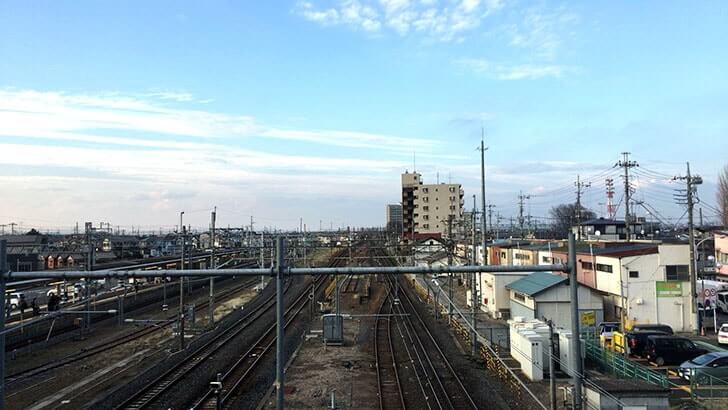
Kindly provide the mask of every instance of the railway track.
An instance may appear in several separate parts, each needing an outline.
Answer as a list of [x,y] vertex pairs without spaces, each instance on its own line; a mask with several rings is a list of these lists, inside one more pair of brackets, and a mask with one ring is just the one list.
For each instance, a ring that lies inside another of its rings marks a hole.
[[[156,326],[146,327],[135,331],[100,343],[80,351],[51,362],[37,366],[9,375],[6,379],[6,383],[9,384],[45,373],[51,370],[69,365],[110,350],[117,347],[144,337],[162,330],[170,326],[178,320],[175,318],[171,318],[163,322],[156,324]],[[252,279],[217,294],[216,300],[224,299],[258,283],[258,279]],[[195,307],[195,311],[205,311],[210,302],[206,300]]]
[[[273,294],[235,323],[198,348],[186,359],[174,366],[116,407],[118,409],[141,409],[150,407],[157,400],[171,387],[193,373],[196,368],[227,345],[268,311],[275,307],[275,294]],[[288,291],[291,281],[287,279],[284,294]]]
[[[225,407],[233,399],[244,382],[249,379],[256,367],[266,355],[272,352],[276,342],[276,324],[272,324],[265,332],[239,359],[222,374],[219,380],[224,388],[219,396],[211,389],[192,405],[191,409],[215,409]],[[284,330],[288,328],[310,302],[308,298],[310,287],[306,287],[286,310],[285,317]],[[316,277],[314,284],[314,293],[320,292],[325,282],[325,277]]]
[[354,293],[358,291],[359,283],[359,277],[354,275],[349,275],[351,276],[348,276],[346,285],[343,291],[345,293]]
[[[405,288],[401,285],[392,305],[392,312],[402,317],[395,320],[399,333],[403,340],[421,391],[424,397],[424,402],[411,403],[416,408],[426,407],[430,409],[461,409],[468,408],[477,409],[477,406],[424,321],[419,314]],[[394,287],[395,278],[388,277],[390,288]]]
[[[374,346],[377,375],[379,406],[380,410],[395,409],[406,409],[402,388],[399,376],[392,338],[392,317],[386,319],[379,316],[375,323],[375,342]],[[392,312],[392,306],[393,300],[390,292],[388,292],[378,310],[378,315],[388,314]]]

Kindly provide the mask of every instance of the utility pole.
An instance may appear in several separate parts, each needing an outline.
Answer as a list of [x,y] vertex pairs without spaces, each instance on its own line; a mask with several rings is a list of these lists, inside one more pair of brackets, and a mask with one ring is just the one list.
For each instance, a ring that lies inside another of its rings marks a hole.
[[487,207],[488,220],[488,224],[489,228],[488,227],[487,232],[492,233],[494,230],[492,218],[493,216],[493,208],[495,208],[495,205],[491,204],[489,204],[485,207]]
[[[452,226],[454,215],[450,214],[448,217],[448,266],[452,266],[453,260],[454,242],[452,236]],[[448,276],[448,291],[449,295],[448,316],[448,323],[450,323],[452,319],[453,309],[453,273],[449,271]]]
[[636,161],[630,161],[629,158],[630,152],[622,152],[623,160],[618,161],[615,165],[615,167],[622,167],[624,170],[624,187],[625,191],[624,195],[625,203],[625,224],[626,240],[628,243],[631,239],[630,213],[629,209],[631,197],[631,188],[629,180],[629,169],[640,166]]
[[[0,313],[0,330],[5,331],[5,326],[6,314],[5,310],[7,294],[6,296],[6,281],[4,277],[7,270],[7,241],[4,239],[0,241],[0,301],[2,304],[2,310]],[[0,336],[0,363],[0,410],[5,410],[5,333]]]
[[549,327],[549,377],[550,399],[550,410],[557,410],[556,390],[555,381],[555,368],[556,364],[555,355],[555,337],[554,333],[553,324],[551,320],[546,320]]
[[[184,350],[185,346],[184,335],[184,277],[180,275],[180,284],[179,307],[179,323],[180,351]],[[183,224],[183,220],[184,210],[180,214],[180,223],[181,243],[182,247],[181,247],[180,270],[184,270],[185,264],[186,229]]]
[[486,206],[485,185],[485,152],[488,148],[484,144],[484,128],[481,128],[481,142],[480,146],[481,160],[481,201],[482,199],[481,208],[481,229],[483,261],[482,265],[487,265],[487,256],[486,247],[487,239],[486,235],[487,231]]
[[[685,206],[687,204],[688,218],[689,253],[690,255],[689,272],[691,288],[692,302],[692,311],[696,316],[696,334],[700,335],[702,330],[702,323],[699,310],[697,308],[697,289],[696,282],[697,272],[695,268],[695,244],[694,219],[693,215],[694,207],[694,196],[697,192],[696,186],[702,184],[702,178],[697,175],[691,175],[689,161],[687,164],[687,175],[683,177],[679,176],[674,177],[673,180],[681,180],[686,182]],[[682,195],[678,195],[679,204],[682,199]]]
[[[477,289],[475,277],[475,273],[471,273],[471,314],[472,318],[471,341],[471,353],[472,357],[477,357],[477,327],[476,304],[478,300],[477,294]],[[472,256],[471,265],[477,265],[476,230],[476,198],[473,194],[472,223]]]
[[284,354],[284,300],[283,296],[284,292],[284,280],[285,260],[284,258],[285,246],[282,236],[276,237],[276,314],[277,318],[276,323],[276,378],[275,382],[276,390],[276,406],[277,410],[284,410]]
[[581,176],[577,175],[577,181],[574,183],[577,189],[576,194],[577,194],[576,199],[576,216],[575,214],[577,225],[577,236],[576,240],[579,241],[581,240],[581,215],[582,217],[581,201],[582,189],[586,188],[591,187],[591,183],[585,183],[580,181],[580,177]]
[[573,232],[568,234],[568,258],[571,305],[571,317],[572,337],[571,352],[574,362],[572,366],[573,372],[573,409],[578,410],[582,410],[582,389],[583,365],[581,357],[581,349],[580,328],[578,298],[578,292],[579,284],[577,279],[576,258],[576,242]]
[[[92,234],[93,228],[91,222],[87,222],[85,225],[87,249],[87,256],[86,271],[93,271],[94,247]],[[84,325],[87,333],[90,332],[90,278],[85,278],[85,301],[86,319]]]
[[[211,260],[210,269],[216,269],[215,250],[215,235],[216,213],[216,206],[211,214],[210,240],[211,250]],[[214,316],[214,276],[209,277],[209,326],[211,330],[214,326],[215,321]]]
[[522,190],[518,196],[519,200],[519,214],[518,219],[520,230],[521,238],[525,237],[524,236],[524,218],[523,214],[524,210],[524,201],[530,199],[530,195],[523,195]]

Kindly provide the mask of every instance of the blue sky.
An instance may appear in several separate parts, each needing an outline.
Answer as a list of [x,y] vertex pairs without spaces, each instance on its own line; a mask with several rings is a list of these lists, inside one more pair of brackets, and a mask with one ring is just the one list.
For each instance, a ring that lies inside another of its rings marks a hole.
[[464,185],[467,194],[478,193],[479,159],[475,149],[484,126],[488,146],[488,198],[505,218],[515,214],[518,191],[532,194],[531,214],[545,217],[553,204],[573,201],[573,183],[578,173],[594,183],[585,195],[586,204],[603,214],[605,176],[614,176],[616,186],[622,186],[613,165],[626,150],[640,163],[637,197],[655,206],[668,218],[680,218],[683,210],[671,203],[669,176],[684,173],[686,160],[707,182],[700,188],[707,216],[714,214],[714,180],[728,158],[728,46],[728,6],[723,2],[611,2],[604,4],[511,0],[331,1],[312,0],[285,2],[187,2],[7,1],[0,11],[0,182],[6,194],[0,204],[0,223],[23,222],[25,226],[66,227],[85,220],[154,229],[175,225],[179,210],[186,210],[190,224],[205,226],[210,208],[218,205],[221,224],[240,225],[254,215],[258,226],[295,227],[300,217],[310,226],[382,225],[385,203],[399,201],[399,173],[413,167],[413,152],[426,181],[451,179]]

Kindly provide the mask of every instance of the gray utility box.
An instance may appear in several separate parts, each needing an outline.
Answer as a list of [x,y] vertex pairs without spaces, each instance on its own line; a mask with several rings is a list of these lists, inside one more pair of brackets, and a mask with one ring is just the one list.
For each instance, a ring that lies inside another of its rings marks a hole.
[[343,345],[343,319],[341,315],[331,314],[322,315],[323,333],[323,340],[326,345]]

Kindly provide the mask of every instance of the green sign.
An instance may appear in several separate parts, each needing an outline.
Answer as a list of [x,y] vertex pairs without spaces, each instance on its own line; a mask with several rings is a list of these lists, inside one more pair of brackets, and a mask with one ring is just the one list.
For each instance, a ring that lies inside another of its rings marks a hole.
[[676,281],[656,281],[656,289],[657,297],[669,297],[682,296],[682,282]]

